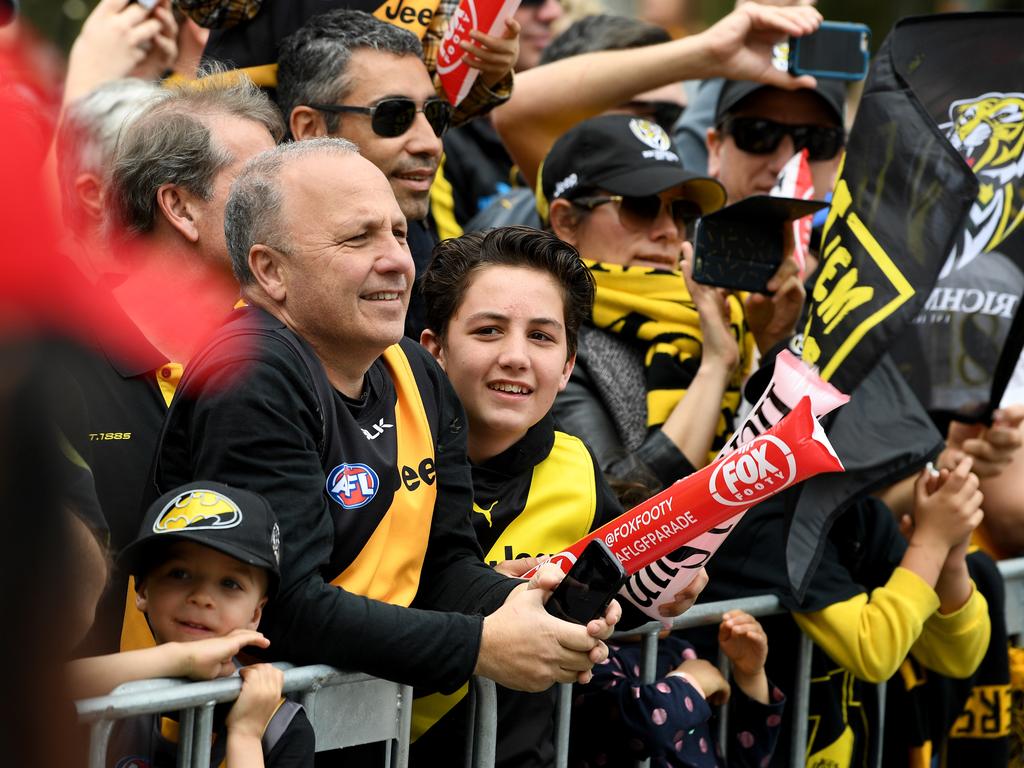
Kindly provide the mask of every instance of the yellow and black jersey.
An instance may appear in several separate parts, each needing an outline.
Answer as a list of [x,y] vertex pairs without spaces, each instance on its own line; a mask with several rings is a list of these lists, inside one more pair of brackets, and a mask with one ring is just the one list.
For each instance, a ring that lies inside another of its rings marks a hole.
[[[480,465],[473,464],[473,525],[488,563],[494,565],[504,560],[555,554],[623,512],[586,445],[580,439],[555,430],[550,416],[546,416],[509,449]],[[496,758],[497,766],[538,767],[553,764],[554,690],[530,695],[498,688],[498,716],[501,723]],[[465,720],[463,711],[451,712],[467,693],[464,687],[451,696],[434,695],[418,698],[413,709],[413,765],[441,765]]]
[[552,417],[548,416],[529,430],[521,440],[501,454],[482,464],[472,466],[473,492],[473,526],[487,561],[493,566],[504,560],[543,555],[553,555],[621,514],[623,510],[602,476],[588,447],[578,438],[553,429]]
[[[767,593],[776,594],[817,642],[812,660],[807,753],[809,766],[848,768],[865,764],[880,746],[878,730],[879,714],[877,689],[865,678],[883,679],[896,672],[909,651],[933,666],[952,670],[977,663],[988,637],[987,603],[978,590],[960,611],[947,617],[937,616],[938,598],[930,587],[913,573],[898,567],[907,546],[889,509],[875,498],[862,498],[835,521],[803,600],[798,602],[790,590],[784,563],[787,505],[793,494],[786,493],[752,508],[708,564],[709,583],[701,600],[713,601]],[[762,622],[774,648],[796,647],[800,631],[790,617],[769,617]],[[796,655],[789,653],[770,653],[767,664],[767,674],[785,690],[792,690],[796,677]],[[888,728],[893,711],[887,709],[886,752],[909,754],[913,738],[910,728]],[[860,615],[870,600],[884,615],[870,631],[861,631]],[[775,758],[787,763],[792,746],[783,732]],[[705,653],[713,646],[703,637],[701,651]]]
[[282,538],[281,588],[265,612],[261,629],[271,640],[271,655],[297,663],[326,663],[436,690],[453,690],[467,680],[477,662],[482,616],[498,607],[515,584],[484,565],[469,520],[472,496],[463,411],[446,377],[426,351],[405,338],[375,361],[365,375],[363,398],[354,402],[334,390],[311,348],[276,319],[255,307],[240,308],[189,366],[167,419],[156,471],[157,492],[194,480],[210,479],[263,494],[279,518]]

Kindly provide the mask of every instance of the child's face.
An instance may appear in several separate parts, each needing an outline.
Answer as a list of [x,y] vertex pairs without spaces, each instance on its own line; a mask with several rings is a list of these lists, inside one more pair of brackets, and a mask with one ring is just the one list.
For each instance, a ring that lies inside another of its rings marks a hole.
[[562,291],[555,278],[546,271],[525,267],[490,266],[475,273],[460,305],[449,322],[445,347],[440,347],[436,335],[427,330],[422,340],[446,371],[467,413],[469,424],[469,455],[472,460],[479,462],[497,455],[519,439],[550,410],[556,396],[566,385],[575,360],[567,360],[567,344]]
[[263,570],[202,545],[186,541],[178,541],[168,547],[166,560],[148,573],[137,589],[137,608],[146,613],[158,643],[182,642],[223,636],[238,628],[257,629],[266,599],[267,577]]

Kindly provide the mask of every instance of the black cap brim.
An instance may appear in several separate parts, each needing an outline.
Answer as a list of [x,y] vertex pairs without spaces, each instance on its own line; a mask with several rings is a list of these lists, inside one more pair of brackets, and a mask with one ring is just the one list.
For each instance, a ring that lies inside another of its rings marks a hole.
[[137,540],[123,549],[116,558],[119,567],[125,572],[133,576],[149,571],[152,565],[148,561],[155,546],[166,542],[187,541],[199,544],[222,553],[242,562],[261,569],[268,573],[268,596],[272,597],[276,594],[280,577],[276,564],[253,556],[242,548],[236,547],[229,542],[220,542],[214,543],[208,535],[191,533],[184,530],[178,532],[156,533]]

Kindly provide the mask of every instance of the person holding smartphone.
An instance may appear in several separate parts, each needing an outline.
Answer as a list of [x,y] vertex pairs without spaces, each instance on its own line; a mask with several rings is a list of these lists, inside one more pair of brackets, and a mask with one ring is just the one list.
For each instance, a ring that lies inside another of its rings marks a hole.
[[648,495],[703,466],[731,433],[743,378],[749,369],[754,342],[738,298],[689,280],[692,251],[685,240],[695,218],[721,208],[726,193],[717,181],[685,171],[666,132],[656,124],[629,115],[606,115],[581,122],[557,141],[545,161],[541,177],[542,213],[554,234],[578,250],[596,281],[595,303],[581,330],[577,363],[564,390],[555,401],[554,414],[562,429],[589,442],[603,471],[625,485],[640,485]]

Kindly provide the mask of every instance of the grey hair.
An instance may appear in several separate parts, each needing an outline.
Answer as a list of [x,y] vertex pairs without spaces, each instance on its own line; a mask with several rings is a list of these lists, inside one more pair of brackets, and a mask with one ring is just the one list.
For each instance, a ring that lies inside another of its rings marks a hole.
[[57,165],[64,219],[76,231],[83,231],[89,222],[75,189],[75,181],[82,173],[92,173],[103,179],[116,147],[120,134],[148,103],[156,99],[163,91],[156,83],[136,78],[125,78],[102,84],[88,94],[74,101],[67,109],[58,131],[56,147]]
[[[295,106],[320,103],[334,104],[343,102],[351,89],[351,83],[346,76],[352,53],[362,48],[402,56],[423,57],[422,42],[411,32],[382,21],[363,11],[336,9],[310,18],[302,27],[282,41],[278,56],[277,101],[287,122]],[[327,113],[325,117],[326,129],[332,133],[337,130],[339,115]]]
[[231,116],[262,124],[277,142],[283,137],[284,126],[280,115],[271,101],[246,76],[230,77],[221,72],[206,78],[170,87],[163,96],[133,120],[122,135],[112,162],[108,182],[108,229],[136,235],[152,231],[157,215],[156,191],[164,184],[174,184],[205,200],[210,198],[216,174],[235,159],[232,154],[214,140],[208,122],[217,116]]
[[254,278],[248,264],[248,257],[253,245],[264,244],[286,253],[289,249],[282,244],[287,235],[279,212],[284,200],[280,182],[282,170],[287,163],[313,155],[348,156],[359,153],[358,147],[350,141],[338,138],[324,137],[283,144],[259,154],[247,161],[232,185],[225,209],[225,237],[235,277],[242,286],[253,284]]

